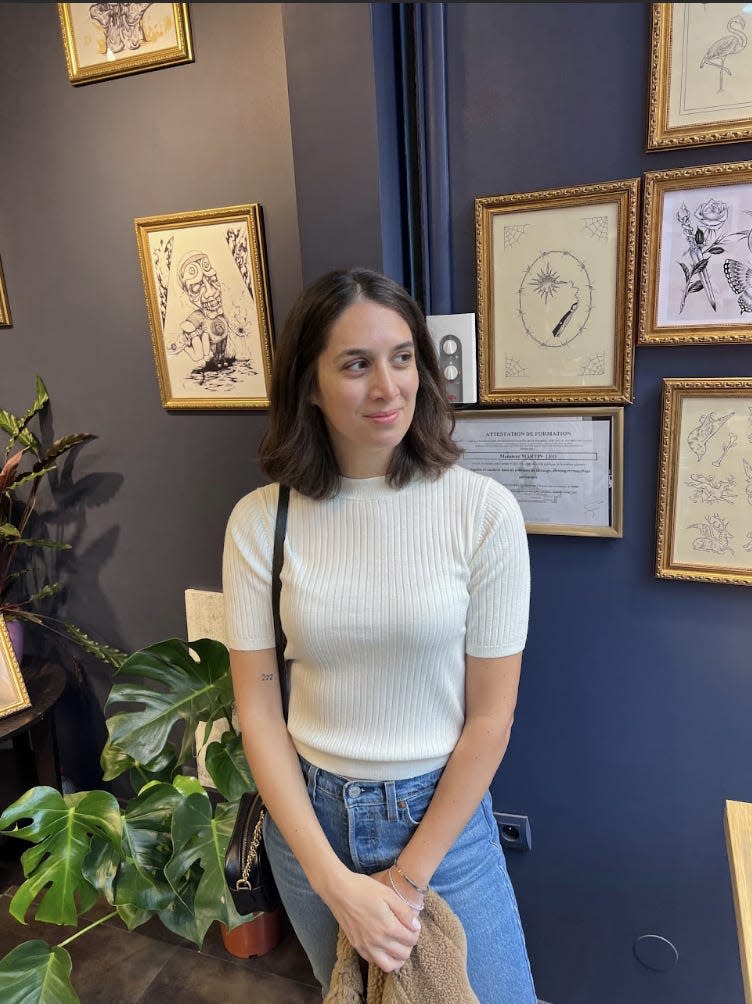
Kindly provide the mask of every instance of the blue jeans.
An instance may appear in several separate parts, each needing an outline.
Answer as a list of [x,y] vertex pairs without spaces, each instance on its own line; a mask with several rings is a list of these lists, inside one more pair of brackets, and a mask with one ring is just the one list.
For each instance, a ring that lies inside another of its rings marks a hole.
[[[537,1004],[516,901],[507,872],[489,792],[435,872],[430,886],[448,902],[463,924],[468,944],[468,977],[481,1004]],[[352,870],[369,875],[388,867],[408,842],[427,809],[443,770],[439,770],[410,779],[391,782],[352,781],[318,768],[301,758],[310,798],[320,823],[336,855]],[[283,904],[298,938],[326,995],[336,957],[338,925],[325,903],[315,893],[272,819],[266,814],[264,839]]]

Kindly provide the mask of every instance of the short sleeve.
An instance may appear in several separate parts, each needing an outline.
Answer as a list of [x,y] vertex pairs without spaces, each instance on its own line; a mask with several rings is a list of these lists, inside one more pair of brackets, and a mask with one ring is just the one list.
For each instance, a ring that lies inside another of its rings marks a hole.
[[519,505],[510,491],[489,478],[482,503],[475,547],[470,561],[469,596],[466,642],[466,653],[480,658],[495,658],[518,653],[524,649],[527,636],[530,598],[530,570],[528,544],[524,521]]
[[267,486],[251,493],[239,501],[232,511],[226,528],[223,553],[222,576],[227,641],[228,647],[238,650],[257,650],[275,647],[275,642],[271,601],[271,574],[273,543],[273,523],[276,510],[276,485],[273,496]]

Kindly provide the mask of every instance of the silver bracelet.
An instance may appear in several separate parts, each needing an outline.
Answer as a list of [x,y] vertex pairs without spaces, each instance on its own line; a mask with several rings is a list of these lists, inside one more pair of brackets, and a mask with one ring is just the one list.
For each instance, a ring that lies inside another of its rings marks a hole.
[[396,868],[399,875],[417,892],[424,895],[428,892],[429,886],[421,886],[415,883],[404,871],[398,863],[396,857],[392,867]]
[[409,902],[406,898],[397,888],[392,877],[390,868],[388,871],[388,875],[391,886],[396,895],[412,909],[420,913],[424,908],[424,905],[418,906]]

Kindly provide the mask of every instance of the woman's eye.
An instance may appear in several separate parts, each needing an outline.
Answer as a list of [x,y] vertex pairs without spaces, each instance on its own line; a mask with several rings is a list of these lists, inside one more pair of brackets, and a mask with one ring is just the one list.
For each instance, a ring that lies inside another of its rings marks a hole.
[[412,352],[408,351],[404,351],[397,355],[396,359],[399,364],[407,365],[412,361],[413,357]]
[[348,371],[360,371],[367,366],[366,360],[362,359],[355,359],[347,364],[344,368]]

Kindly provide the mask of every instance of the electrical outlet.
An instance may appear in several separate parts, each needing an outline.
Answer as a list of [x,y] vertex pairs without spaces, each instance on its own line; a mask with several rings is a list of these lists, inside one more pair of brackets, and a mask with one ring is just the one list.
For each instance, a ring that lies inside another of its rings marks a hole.
[[497,822],[501,844],[503,848],[528,851],[532,847],[530,823],[527,816],[498,812],[494,812],[494,816]]

